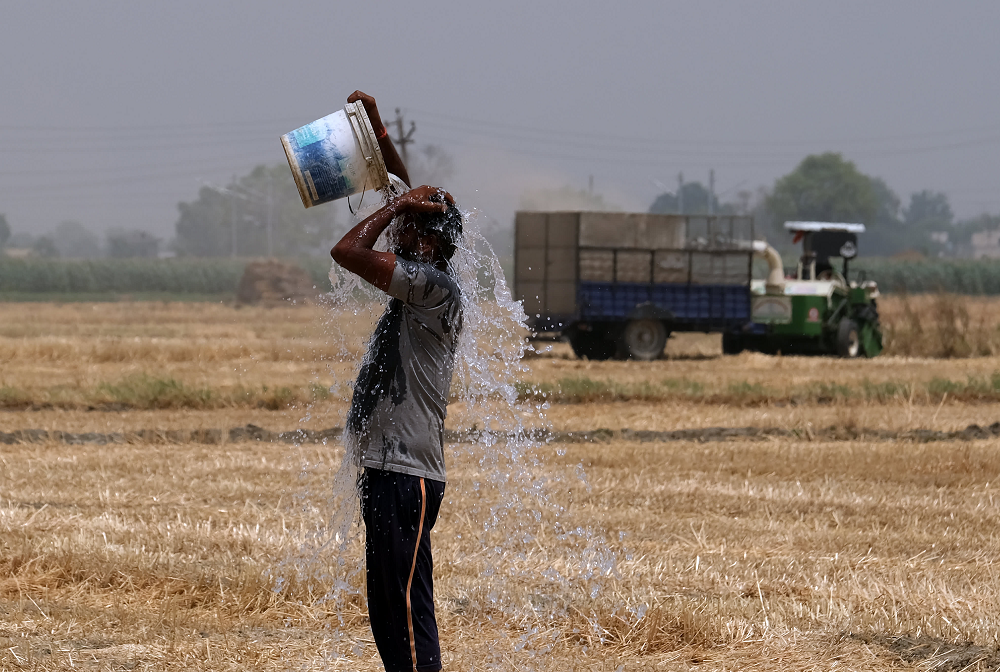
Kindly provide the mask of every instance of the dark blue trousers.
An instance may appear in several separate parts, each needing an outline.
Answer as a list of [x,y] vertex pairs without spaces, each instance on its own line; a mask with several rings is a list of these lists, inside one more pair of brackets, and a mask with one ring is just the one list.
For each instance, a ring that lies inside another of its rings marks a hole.
[[404,474],[366,468],[361,481],[361,508],[366,530],[366,568],[368,607],[373,635],[386,672],[435,672],[441,669],[441,658],[434,608],[430,532],[436,520],[444,493],[445,483]]

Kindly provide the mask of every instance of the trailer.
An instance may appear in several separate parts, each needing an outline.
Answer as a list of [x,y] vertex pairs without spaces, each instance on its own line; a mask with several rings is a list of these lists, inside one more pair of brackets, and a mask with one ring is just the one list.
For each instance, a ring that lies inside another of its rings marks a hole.
[[648,361],[660,356],[671,332],[742,333],[751,320],[751,286],[754,255],[761,255],[767,247],[763,241],[755,241],[753,217],[590,212],[520,212],[516,213],[514,295],[523,302],[529,325],[535,332],[565,336],[578,356],[591,359],[628,358]]

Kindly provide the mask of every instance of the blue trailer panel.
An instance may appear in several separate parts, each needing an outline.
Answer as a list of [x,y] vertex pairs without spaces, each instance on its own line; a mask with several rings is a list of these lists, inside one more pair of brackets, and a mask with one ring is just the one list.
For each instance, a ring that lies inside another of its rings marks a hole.
[[664,215],[645,213],[557,212],[518,212],[515,226],[514,295],[523,301],[529,327],[538,332],[557,332],[568,339],[577,355],[599,360],[617,356],[649,360],[661,355],[664,344],[672,331],[736,332],[751,321],[751,283],[754,234],[752,218],[743,216]]
[[748,287],[743,285],[713,285],[581,282],[578,291],[578,301],[581,319],[590,320],[626,319],[633,314],[637,306],[650,305],[667,312],[677,326],[695,326],[707,329],[722,329],[744,325],[750,320],[750,295]]

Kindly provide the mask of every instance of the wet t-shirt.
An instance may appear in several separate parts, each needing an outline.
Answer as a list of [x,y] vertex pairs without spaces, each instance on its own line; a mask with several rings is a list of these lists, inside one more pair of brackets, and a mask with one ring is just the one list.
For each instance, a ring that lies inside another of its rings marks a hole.
[[428,264],[397,258],[388,293],[392,297],[371,338],[366,356],[356,382],[347,421],[348,431],[355,435],[361,454],[361,466],[445,481],[445,470],[443,451],[444,422],[462,317],[460,292],[456,283],[449,275]]

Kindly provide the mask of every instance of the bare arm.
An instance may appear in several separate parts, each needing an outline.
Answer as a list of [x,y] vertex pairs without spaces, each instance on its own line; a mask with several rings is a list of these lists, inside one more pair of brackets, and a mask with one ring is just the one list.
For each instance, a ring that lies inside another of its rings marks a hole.
[[396,255],[390,252],[379,252],[372,249],[379,236],[389,225],[397,213],[393,201],[364,220],[348,232],[331,250],[331,256],[338,265],[358,275],[382,291],[388,290],[395,264]]
[[[454,201],[450,194],[434,187],[422,186],[394,199],[350,230],[335,246],[331,251],[331,255],[336,263],[347,270],[356,274],[382,291],[388,291],[395,265],[396,255],[390,252],[380,252],[372,249],[381,233],[388,227],[396,216],[405,213],[445,212]],[[430,195],[443,194],[446,203],[431,201]]]
[[375,99],[357,89],[348,99],[348,103],[362,102],[378,140],[379,145],[387,171],[399,177],[407,186],[411,186],[410,180],[407,170],[388,135],[384,124],[378,111]]

